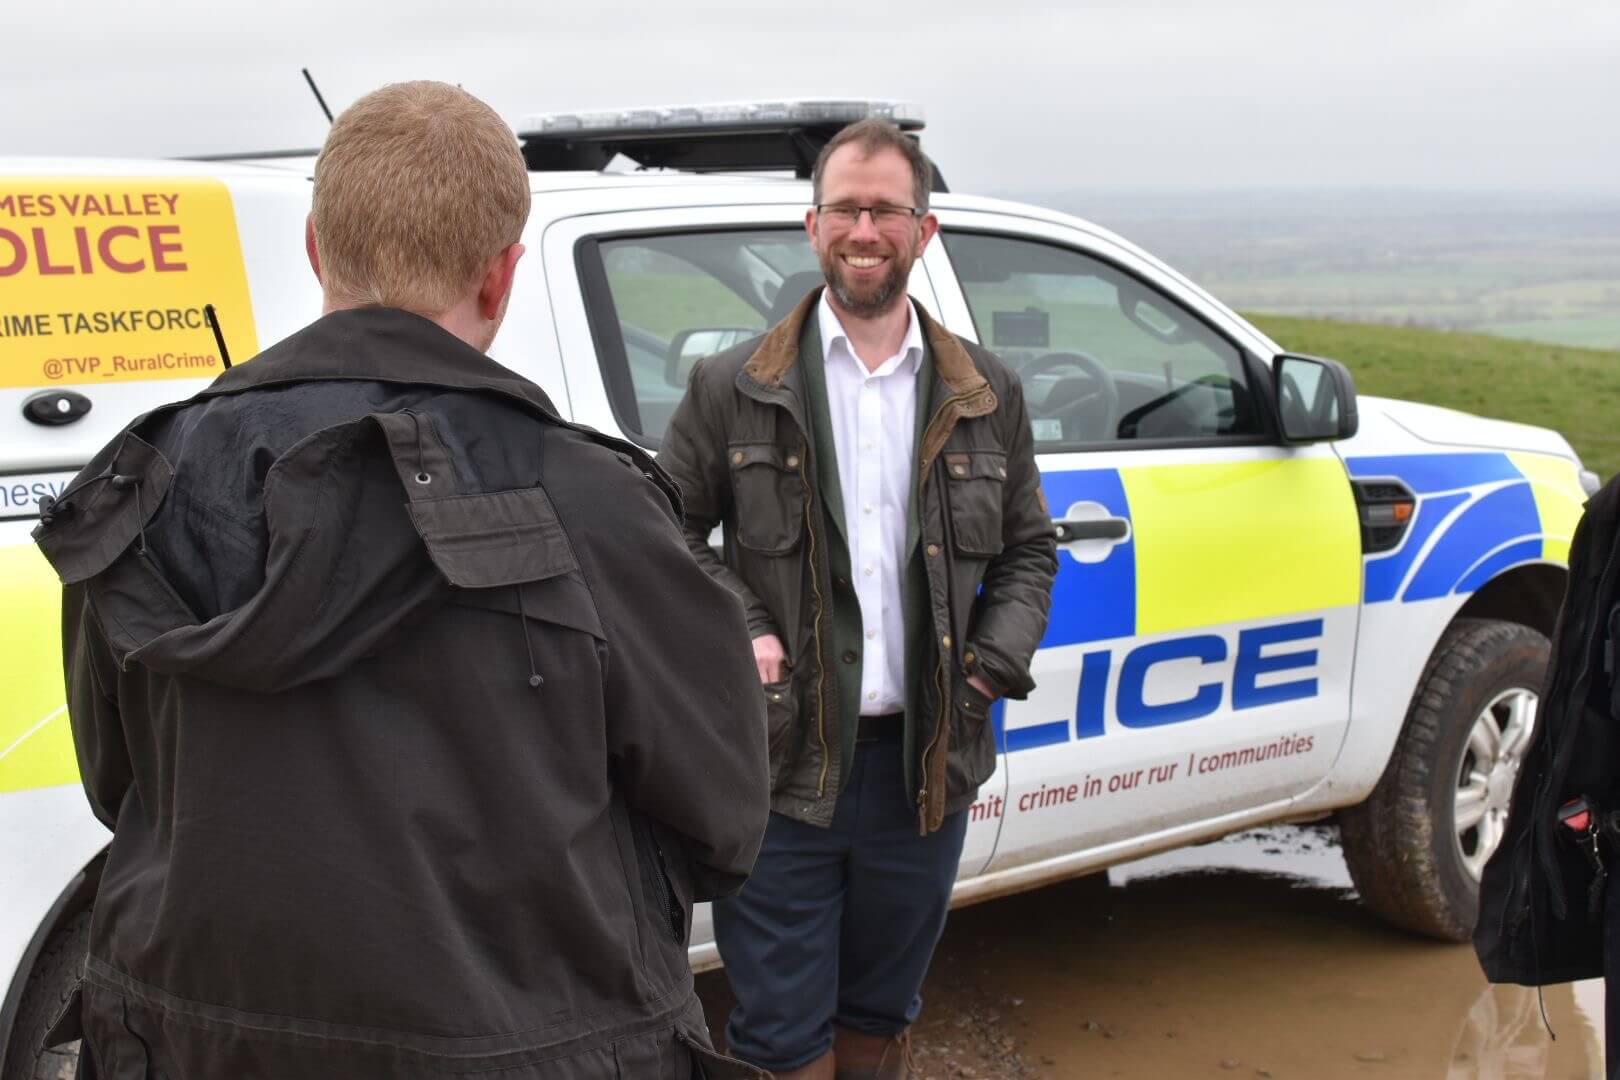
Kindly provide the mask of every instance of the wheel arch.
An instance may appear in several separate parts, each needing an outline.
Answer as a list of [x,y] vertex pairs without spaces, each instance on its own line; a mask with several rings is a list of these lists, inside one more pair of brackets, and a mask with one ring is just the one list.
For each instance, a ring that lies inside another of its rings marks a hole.
[[1494,577],[1472,594],[1453,617],[1453,622],[1459,619],[1489,619],[1525,625],[1552,639],[1568,578],[1567,568],[1552,563],[1533,563],[1512,568]]
[[11,1041],[23,995],[32,976],[37,962],[51,936],[81,911],[90,907],[98,889],[106,857],[104,850],[88,863],[63,890],[34,934],[15,971],[0,1007],[0,1076],[4,1073],[12,1045]]

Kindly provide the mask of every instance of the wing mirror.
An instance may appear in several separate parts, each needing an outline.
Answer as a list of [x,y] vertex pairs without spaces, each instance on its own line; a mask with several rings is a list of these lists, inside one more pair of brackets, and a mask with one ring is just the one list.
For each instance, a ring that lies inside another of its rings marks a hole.
[[1332,360],[1291,354],[1279,354],[1273,361],[1275,402],[1285,443],[1300,444],[1348,438],[1355,435],[1359,426],[1354,380],[1344,364]]

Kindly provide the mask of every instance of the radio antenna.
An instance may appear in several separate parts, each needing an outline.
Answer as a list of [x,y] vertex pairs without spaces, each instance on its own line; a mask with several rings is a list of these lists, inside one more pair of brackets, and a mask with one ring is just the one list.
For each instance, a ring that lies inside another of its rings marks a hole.
[[214,306],[210,303],[204,305],[203,312],[205,320],[212,331],[218,347],[223,368],[228,371],[232,366],[222,332]]
[[334,119],[333,115],[317,86],[308,68],[306,67],[301,69],[303,76],[330,125]]

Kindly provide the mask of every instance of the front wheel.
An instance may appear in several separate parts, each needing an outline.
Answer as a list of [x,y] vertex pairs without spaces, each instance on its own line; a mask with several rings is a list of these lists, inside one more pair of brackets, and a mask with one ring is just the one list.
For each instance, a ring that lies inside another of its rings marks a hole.
[[1550,644],[1540,632],[1514,623],[1461,618],[1448,627],[1424,671],[1391,758],[1376,788],[1364,803],[1339,813],[1343,847],[1351,878],[1369,909],[1398,926],[1445,940],[1461,942],[1470,938],[1477,915],[1481,872],[1503,835],[1512,790],[1536,721],[1540,689],[1549,660]]
[[74,1044],[55,1050],[42,1047],[41,1043],[47,1031],[66,1005],[83,974],[88,946],[91,911],[85,910],[75,915],[51,934],[35,963],[21,997],[6,1056],[3,1080],[73,1080],[78,1075],[79,1047]]

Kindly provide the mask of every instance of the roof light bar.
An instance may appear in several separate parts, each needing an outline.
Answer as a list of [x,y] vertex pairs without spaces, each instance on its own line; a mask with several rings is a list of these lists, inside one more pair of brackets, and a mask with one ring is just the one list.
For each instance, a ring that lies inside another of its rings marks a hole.
[[[819,152],[843,126],[871,117],[888,119],[915,139],[924,126],[923,110],[913,103],[851,99],[847,100],[793,100],[542,114],[526,118],[518,128],[527,165],[534,171],[602,170],[619,154],[645,168],[661,168],[700,173],[769,171],[809,178]],[[934,191],[948,190],[935,167]]]
[[807,100],[644,107],[608,111],[546,113],[525,117],[516,129],[522,138],[581,137],[682,132],[701,133],[708,128],[731,131],[772,130],[793,126],[846,125],[872,116],[889,120],[905,131],[919,131],[926,125],[922,108],[914,103],[877,100]]

